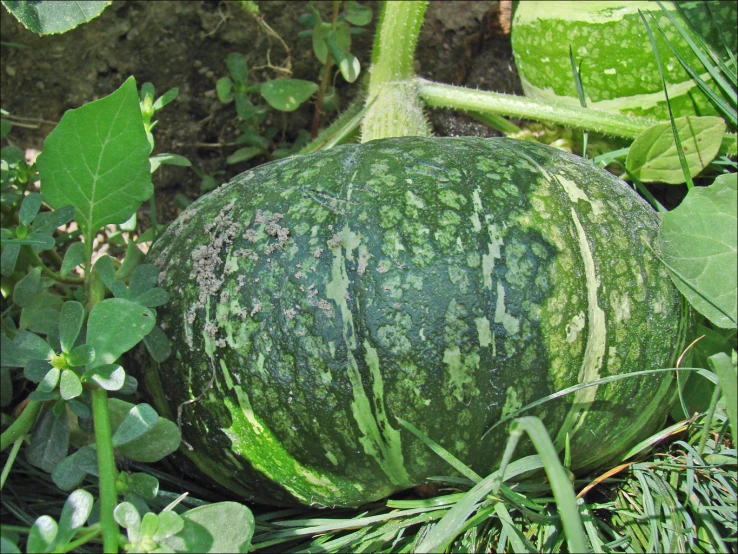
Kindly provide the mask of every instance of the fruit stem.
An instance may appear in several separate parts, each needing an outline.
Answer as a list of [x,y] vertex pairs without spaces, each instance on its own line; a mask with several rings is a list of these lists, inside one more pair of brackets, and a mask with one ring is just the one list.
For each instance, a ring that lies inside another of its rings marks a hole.
[[430,126],[423,111],[423,106],[413,81],[414,73],[414,54],[420,29],[427,6],[427,1],[384,2],[373,49],[371,70],[366,103],[370,106],[362,123],[362,142],[388,137],[411,136],[431,136]]

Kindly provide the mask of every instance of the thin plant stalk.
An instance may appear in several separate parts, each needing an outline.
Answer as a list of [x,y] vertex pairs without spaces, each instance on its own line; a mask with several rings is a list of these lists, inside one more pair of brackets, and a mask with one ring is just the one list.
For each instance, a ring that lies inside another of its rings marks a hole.
[[68,284],[84,284],[84,279],[77,277],[60,275],[47,267],[36,252],[30,246],[26,245],[24,249],[26,252],[32,259],[36,266],[40,268],[43,274],[58,282]]
[[[334,63],[333,57],[329,51],[326,57],[326,61],[323,67],[323,72],[316,98],[316,102],[311,134],[311,138],[314,139],[318,136],[321,122],[324,112],[323,108],[325,96],[330,80],[331,71]],[[332,5],[332,26],[335,31],[340,9],[341,0],[333,0]]]
[[23,442],[23,436],[20,436],[14,443],[2,472],[0,476],[0,490],[2,490],[9,474],[16,457]]
[[101,388],[94,388],[92,392],[92,400],[99,478],[100,512],[100,522],[102,530],[103,544],[103,551],[107,553],[112,552],[118,552],[118,542],[119,528],[113,514],[117,501],[117,494],[115,482],[116,476],[112,438],[112,431],[107,404],[108,400],[107,392]]
[[0,451],[3,451],[30,430],[34,423],[44,403],[39,401],[30,401],[26,406],[20,415],[8,428],[0,437]]
[[690,171],[686,159],[677,130],[668,95],[668,92],[664,75],[663,69],[655,40],[651,29],[643,14],[639,9],[639,14],[646,28],[659,71],[661,78],[665,99],[677,152],[680,163],[685,179],[688,190],[691,190],[694,186]]

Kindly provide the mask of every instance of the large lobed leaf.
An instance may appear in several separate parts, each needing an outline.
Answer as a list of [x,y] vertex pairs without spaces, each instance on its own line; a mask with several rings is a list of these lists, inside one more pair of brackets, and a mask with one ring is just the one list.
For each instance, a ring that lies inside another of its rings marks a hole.
[[724,328],[736,328],[737,312],[737,289],[736,259],[738,236],[737,200],[738,178],[736,173],[719,176],[711,186],[692,189],[680,206],[664,215],[659,235],[662,254],[675,284],[696,310],[709,318],[712,323]]
[[98,16],[111,4],[113,0],[77,0],[73,1],[43,0],[30,1],[26,0],[2,0],[5,7],[28,29],[39,34],[52,34],[63,33],[91,20]]
[[75,219],[89,239],[103,225],[126,222],[141,204],[153,194],[148,157],[150,150],[139,105],[135,80],[131,76],[118,90],[106,97],[65,113],[60,122],[46,140],[42,154],[38,157],[37,164],[44,200],[55,209],[70,204],[75,206]]

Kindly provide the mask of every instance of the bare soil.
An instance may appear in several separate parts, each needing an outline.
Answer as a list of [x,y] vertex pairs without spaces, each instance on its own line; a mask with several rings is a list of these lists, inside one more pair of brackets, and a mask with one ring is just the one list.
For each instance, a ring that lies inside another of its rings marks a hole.
[[[31,154],[43,148],[43,141],[64,112],[112,93],[132,74],[139,85],[151,81],[159,95],[172,87],[179,87],[179,97],[157,114],[155,153],[168,152],[183,155],[196,167],[209,174],[224,170],[226,179],[266,160],[258,157],[246,163],[227,165],[225,159],[239,147],[231,144],[238,135],[239,120],[233,104],[224,105],[216,98],[215,82],[227,74],[225,59],[230,52],[244,53],[255,78],[263,81],[279,76],[280,72],[265,66],[290,66],[292,77],[319,82],[320,66],[312,51],[311,39],[297,37],[302,28],[297,17],[308,10],[305,1],[257,1],[262,19],[285,43],[269,35],[256,19],[232,2],[209,0],[152,1],[116,0],[101,16],[65,34],[39,36],[27,30],[4,9],[0,7],[0,66],[1,106],[14,116],[28,119],[16,124],[5,142],[24,148]],[[416,70],[424,78],[482,89],[521,94],[508,39],[497,23],[497,1],[430,2],[418,44]],[[200,195],[200,178],[189,168],[164,166],[154,176],[160,221],[172,221],[180,209],[172,200],[179,193],[193,199]],[[428,113],[436,134],[453,136],[468,135],[495,136],[495,130],[450,110],[434,110]],[[278,139],[293,140],[299,130],[310,128],[314,107],[309,102],[292,114],[273,113],[264,125],[279,128]],[[377,16],[376,2],[362,2],[374,9],[374,18],[364,35],[354,36],[353,49],[364,69],[368,67]],[[345,108],[358,91],[358,82],[350,86],[339,77],[335,80],[341,108]],[[330,18],[331,2],[315,3],[326,21]]]

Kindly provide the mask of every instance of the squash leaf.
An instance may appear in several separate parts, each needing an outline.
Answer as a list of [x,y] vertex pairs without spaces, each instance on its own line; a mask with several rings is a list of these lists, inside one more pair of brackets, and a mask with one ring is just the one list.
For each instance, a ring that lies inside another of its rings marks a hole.
[[735,329],[738,317],[736,305],[737,297],[736,290],[738,281],[735,269],[738,238],[738,210],[736,205],[738,198],[738,178],[736,173],[719,176],[711,186],[693,188],[679,207],[668,213],[664,214],[659,234],[662,256],[676,286],[695,308],[718,327]]
[[725,402],[728,417],[733,437],[738,436],[738,394],[737,389],[735,356],[733,360],[725,353],[719,353],[709,358],[709,363],[713,370],[717,373]]
[[131,217],[142,203],[153,195],[148,155],[150,150],[139,105],[135,81],[132,76],[115,92],[106,97],[65,113],[60,122],[45,141],[43,152],[38,158],[37,163],[43,198],[54,209],[70,204],[75,207],[75,218],[91,245],[92,237],[103,225],[123,223]]
[[112,0],[103,1],[97,0],[77,0],[73,2],[61,2],[57,0],[45,0],[30,2],[26,0],[3,0],[3,5],[28,29],[39,34],[56,34],[68,31],[99,16],[112,2]]
[[[674,139],[671,123],[667,121],[653,125],[641,133],[632,144],[626,159],[626,166],[632,175],[643,182],[662,182],[670,184],[681,184],[685,182],[684,174],[681,168]],[[684,116],[674,120],[691,175],[696,175],[710,163],[718,153],[726,126],[724,121],[718,117],[706,117]]]

